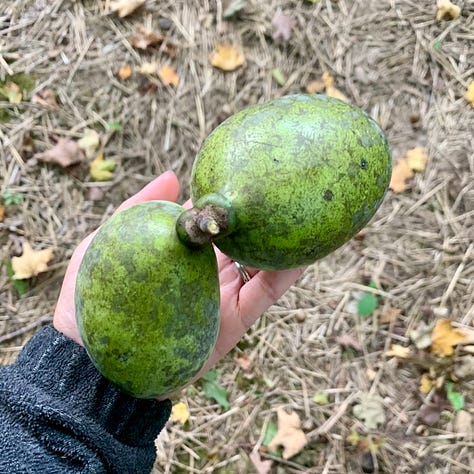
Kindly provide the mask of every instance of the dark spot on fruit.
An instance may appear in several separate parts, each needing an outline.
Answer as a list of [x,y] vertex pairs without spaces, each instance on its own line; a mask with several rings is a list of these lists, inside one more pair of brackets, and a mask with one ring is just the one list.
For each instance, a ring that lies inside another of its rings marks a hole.
[[278,159],[274,158],[273,161],[275,164],[279,164],[280,162]]
[[122,362],[126,362],[129,359],[130,355],[129,353],[124,353],[120,354],[117,358],[118,360]]
[[325,191],[323,196],[324,200],[328,201],[332,201],[334,195],[332,191],[328,189],[328,190]]
[[368,168],[368,164],[367,160],[363,159],[362,159],[360,163],[360,167],[365,170],[366,169]]

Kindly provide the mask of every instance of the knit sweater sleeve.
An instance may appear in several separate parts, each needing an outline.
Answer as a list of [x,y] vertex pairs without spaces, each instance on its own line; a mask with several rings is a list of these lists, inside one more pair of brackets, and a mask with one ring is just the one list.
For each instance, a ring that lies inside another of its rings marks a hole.
[[0,472],[13,474],[26,473],[94,473],[150,473],[156,456],[154,441],[169,417],[171,408],[170,401],[141,400],[132,398],[124,394],[102,377],[94,367],[83,348],[49,326],[37,332],[23,348],[14,364],[0,368]]

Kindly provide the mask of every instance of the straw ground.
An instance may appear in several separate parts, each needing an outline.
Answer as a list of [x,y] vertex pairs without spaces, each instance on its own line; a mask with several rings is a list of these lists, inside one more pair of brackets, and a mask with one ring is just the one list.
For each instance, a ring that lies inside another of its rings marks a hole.
[[[440,318],[451,319],[456,326],[469,327],[474,325],[474,110],[462,96],[473,77],[474,6],[472,2],[459,0],[462,12],[460,19],[437,21],[435,0],[247,1],[239,16],[223,19],[227,1],[147,1],[144,7],[124,20],[108,12],[109,1],[11,0],[0,5],[0,81],[21,72],[34,79],[34,87],[20,104],[0,103],[9,116],[0,124],[0,191],[23,195],[21,202],[7,207],[7,215],[0,227],[1,262],[0,285],[0,358],[4,364],[12,362],[24,343],[42,325],[49,324],[67,262],[78,242],[110,216],[118,204],[167,168],[176,171],[182,184],[181,200],[187,199],[191,163],[204,138],[221,120],[246,106],[288,93],[303,92],[309,82],[328,72],[334,75],[336,86],[377,120],[387,132],[396,162],[410,147],[423,146],[431,158],[425,171],[416,175],[404,193],[389,192],[383,206],[361,237],[311,266],[293,288],[261,318],[232,353],[218,365],[219,383],[227,390],[231,408],[227,411],[205,396],[199,382],[179,399],[187,404],[191,417],[185,426],[171,422],[159,440],[155,473],[256,473],[249,456],[263,441],[269,425],[276,422],[276,409],[281,406],[298,413],[309,444],[289,461],[260,449],[261,458],[272,460],[271,473],[349,473],[368,472],[401,473],[470,473],[474,465],[474,442],[455,428],[453,408],[443,407],[439,421],[428,427],[422,415],[435,394],[422,395],[418,389],[424,361],[405,361],[384,355],[392,343],[414,347],[408,336],[411,330]],[[67,169],[37,161],[33,154],[49,149],[58,138],[78,139],[88,127],[107,137],[105,155],[118,163],[111,181],[96,183],[89,177],[87,163]],[[21,297],[7,277],[6,262],[21,251],[21,240],[27,240],[37,249],[54,247],[55,255],[49,271],[28,282],[28,292]],[[381,396],[386,421],[369,434],[384,441],[374,456],[346,441],[352,430],[365,436],[367,431],[351,410],[365,392]],[[218,43],[233,42],[242,46],[247,61],[236,72],[225,73],[210,66],[209,55]],[[144,61],[175,66],[180,78],[176,89],[135,72]],[[132,47],[129,36],[140,26],[165,36],[177,53],[171,58],[165,44],[143,51]],[[379,308],[365,319],[350,311],[355,294],[361,290],[376,293]],[[272,18],[279,8],[294,19],[292,34],[287,43],[272,39]],[[473,414],[474,383],[470,369],[455,387],[465,397],[465,410]],[[56,95],[58,105],[55,109],[30,101],[35,94],[49,89]],[[129,80],[118,79],[117,70],[126,63],[136,70]],[[242,352],[250,359],[250,368],[245,372],[233,359]],[[384,324],[382,317],[390,307],[400,311],[399,316]],[[329,394],[328,404],[318,405],[312,397],[320,391]],[[341,346],[339,336],[349,336],[357,349]],[[282,86],[271,75],[278,68],[287,79]],[[120,122],[122,131],[106,132],[109,122]],[[377,289],[367,290],[368,281],[377,282]],[[458,353],[468,365],[473,356]]]

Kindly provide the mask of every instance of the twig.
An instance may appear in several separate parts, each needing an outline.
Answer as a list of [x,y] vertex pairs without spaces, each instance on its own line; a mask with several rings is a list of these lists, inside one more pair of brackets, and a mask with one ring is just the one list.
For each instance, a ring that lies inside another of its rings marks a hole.
[[33,322],[19,329],[1,336],[0,337],[0,343],[10,340],[25,333],[38,326],[46,322],[52,321],[52,316],[48,314],[49,315],[44,315],[39,318]]

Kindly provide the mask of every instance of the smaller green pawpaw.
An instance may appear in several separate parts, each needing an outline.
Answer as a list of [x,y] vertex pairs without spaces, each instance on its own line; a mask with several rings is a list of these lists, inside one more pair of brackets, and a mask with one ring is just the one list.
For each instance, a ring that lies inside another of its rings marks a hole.
[[102,374],[130,395],[140,398],[153,398],[169,393],[188,384],[208,359],[215,345],[219,326],[219,286],[217,264],[214,251],[210,245],[192,249],[182,243],[176,232],[176,219],[185,210],[175,203],[160,201],[148,201],[123,210],[107,221],[96,234],[85,253],[78,272],[75,296],[76,317],[81,337],[92,361]]

